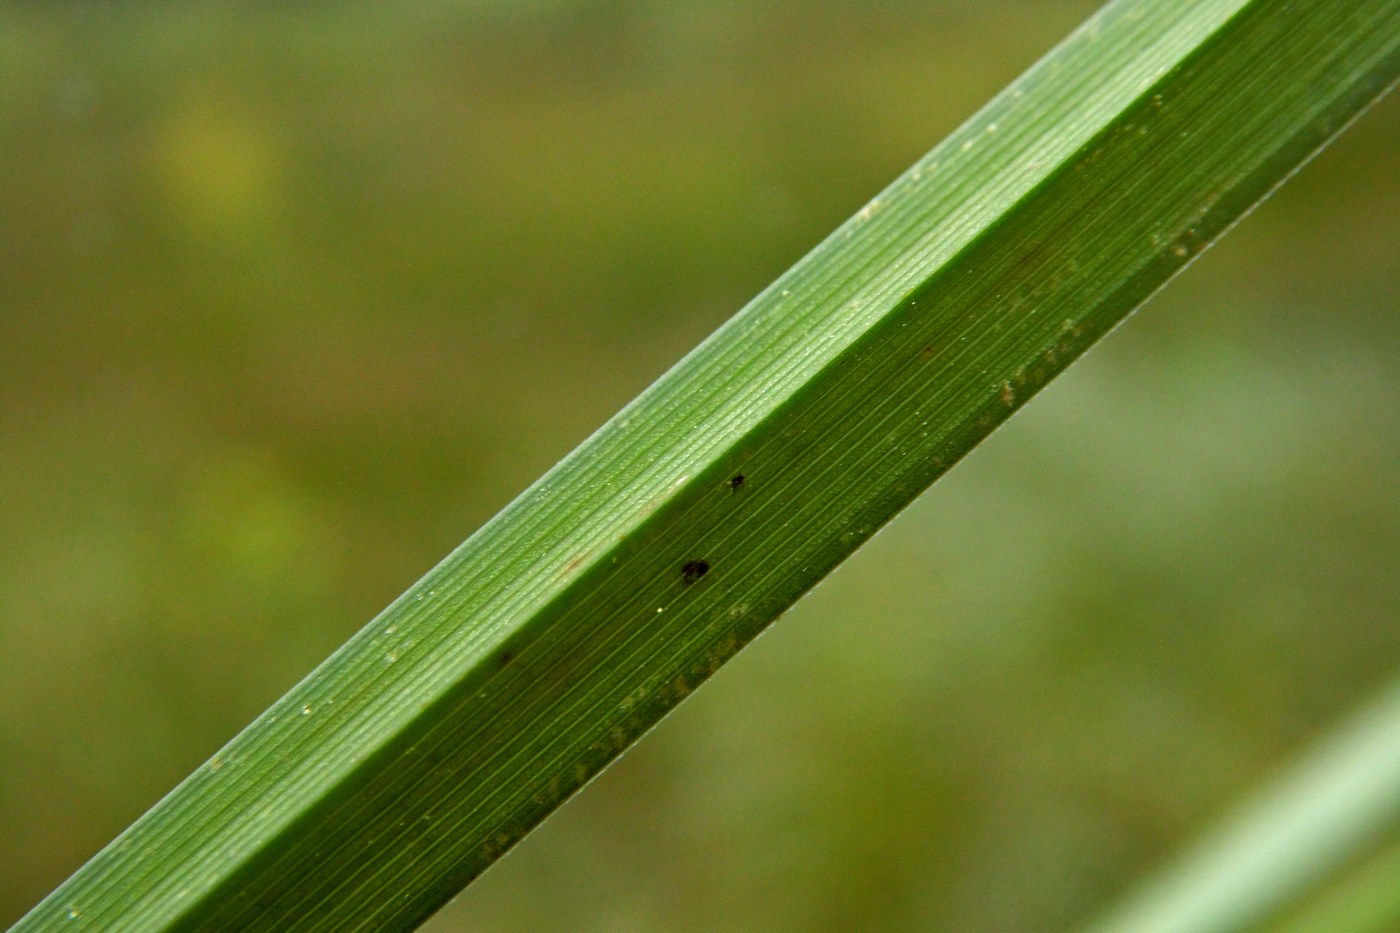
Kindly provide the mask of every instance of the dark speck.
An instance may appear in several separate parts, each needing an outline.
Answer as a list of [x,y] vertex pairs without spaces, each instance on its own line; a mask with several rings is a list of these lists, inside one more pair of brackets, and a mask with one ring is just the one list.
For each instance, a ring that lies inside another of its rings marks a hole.
[[508,666],[514,659],[514,652],[508,650],[503,652],[498,659],[498,663],[501,668]]
[[693,584],[705,575],[710,569],[708,562],[701,560],[694,560],[686,563],[682,568],[682,576],[683,582],[687,585]]
[[737,492],[745,483],[745,476],[742,474],[735,474],[729,481],[730,489]]

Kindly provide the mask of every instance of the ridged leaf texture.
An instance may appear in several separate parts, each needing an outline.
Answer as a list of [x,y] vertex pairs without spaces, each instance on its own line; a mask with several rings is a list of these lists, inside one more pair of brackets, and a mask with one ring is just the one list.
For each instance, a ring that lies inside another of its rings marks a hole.
[[1391,85],[1400,71],[1400,0],[1123,0],[1110,4],[895,182],[446,559],[20,922],[17,929],[357,930],[410,928],[439,907],[637,738],[1062,369],[1160,287]]

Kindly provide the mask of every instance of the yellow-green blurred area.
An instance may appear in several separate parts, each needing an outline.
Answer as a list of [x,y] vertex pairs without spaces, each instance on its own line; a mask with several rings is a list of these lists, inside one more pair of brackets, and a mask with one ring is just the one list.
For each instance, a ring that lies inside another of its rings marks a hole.
[[[0,2],[0,923],[18,917],[482,522],[1087,15],[1087,2],[682,2],[24,3]],[[1400,98],[1376,110],[1152,304],[989,441],[638,746],[436,917],[430,930],[1040,930],[1064,927],[1112,898],[1390,674],[1400,654]]]

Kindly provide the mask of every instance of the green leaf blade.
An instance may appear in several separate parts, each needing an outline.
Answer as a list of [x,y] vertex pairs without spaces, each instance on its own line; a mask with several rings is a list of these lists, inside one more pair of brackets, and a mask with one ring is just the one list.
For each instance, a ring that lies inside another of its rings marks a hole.
[[482,529],[20,923],[19,928],[355,929],[406,928],[430,914],[611,760],[1078,355],[1140,304],[1395,81],[1400,69],[1400,0],[1278,2],[1122,0],[1105,9],[770,287],[735,318]]

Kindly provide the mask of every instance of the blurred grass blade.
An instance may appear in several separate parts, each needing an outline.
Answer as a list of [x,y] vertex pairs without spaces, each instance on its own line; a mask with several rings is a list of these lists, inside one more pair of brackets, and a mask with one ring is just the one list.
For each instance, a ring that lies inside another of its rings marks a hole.
[[[1385,692],[1334,730],[1112,913],[1089,927],[1090,933],[1226,933],[1256,929],[1391,838],[1400,826],[1400,682],[1398,678]],[[1352,925],[1381,918],[1374,926],[1357,926],[1358,930],[1395,929],[1400,921],[1400,854],[1391,851],[1350,885],[1341,885],[1342,897],[1326,899],[1286,930],[1335,930],[1343,926],[1309,924],[1305,916],[1347,917]]]
[[348,930],[409,927],[435,910],[622,750],[1073,359],[1172,276],[1387,88],[1400,70],[1400,0],[1122,0],[1112,3],[886,190],[462,546],[26,917],[19,928]]
[[1312,933],[1317,930],[1332,933],[1388,933],[1400,928],[1400,843],[1395,843],[1345,873],[1342,878],[1299,907],[1290,909],[1285,919],[1266,928],[1272,933]]

